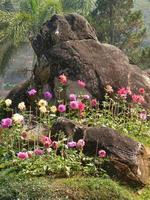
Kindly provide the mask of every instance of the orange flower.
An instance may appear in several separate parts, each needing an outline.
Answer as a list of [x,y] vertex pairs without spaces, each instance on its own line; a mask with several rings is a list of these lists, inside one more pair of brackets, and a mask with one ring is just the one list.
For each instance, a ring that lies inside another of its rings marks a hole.
[[106,89],[105,87],[106,92],[110,93],[114,93],[112,92],[114,91],[111,85],[106,85]]

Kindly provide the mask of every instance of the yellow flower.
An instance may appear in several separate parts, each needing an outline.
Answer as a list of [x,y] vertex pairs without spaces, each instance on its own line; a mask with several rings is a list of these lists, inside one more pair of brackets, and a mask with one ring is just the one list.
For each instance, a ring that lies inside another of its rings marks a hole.
[[57,107],[55,106],[51,106],[50,109],[50,111],[54,113],[57,112]]
[[24,117],[21,115],[17,113],[13,115],[12,118],[15,123],[19,124],[23,122],[24,121]]
[[6,106],[8,107],[12,104],[12,100],[10,99],[6,99],[5,102]]
[[39,109],[41,113],[46,113],[47,111],[46,107],[45,106],[41,106]]
[[42,99],[38,102],[38,104],[40,107],[44,106],[44,107],[48,105],[48,102],[46,100]]
[[25,103],[23,102],[22,102],[18,104],[18,109],[20,109],[22,111],[26,109]]

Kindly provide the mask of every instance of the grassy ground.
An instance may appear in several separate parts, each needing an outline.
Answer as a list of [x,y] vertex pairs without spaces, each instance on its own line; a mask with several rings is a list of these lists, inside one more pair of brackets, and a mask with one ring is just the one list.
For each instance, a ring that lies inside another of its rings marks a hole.
[[52,179],[47,177],[25,178],[26,179],[16,177],[15,179],[13,175],[8,176],[0,174],[0,200],[28,200],[26,199],[35,200],[92,200],[146,200],[150,200],[150,192],[149,187],[143,189],[138,192],[134,189],[128,188],[119,184],[119,183],[107,178],[94,178],[90,177],[90,178],[77,177],[65,179]]

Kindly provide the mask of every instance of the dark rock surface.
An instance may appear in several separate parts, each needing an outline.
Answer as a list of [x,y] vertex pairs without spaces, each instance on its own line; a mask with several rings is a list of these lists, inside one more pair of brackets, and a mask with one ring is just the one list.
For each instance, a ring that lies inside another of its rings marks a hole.
[[98,153],[97,150],[104,149],[107,153],[111,164],[116,171],[118,176],[119,174],[124,181],[129,181],[133,182],[137,184],[144,184],[148,183],[150,176],[150,162],[149,160],[150,156],[146,148],[142,144],[135,141],[126,136],[122,135],[116,131],[110,128],[105,127],[87,127],[79,125],[68,119],[60,117],[52,127],[52,136],[59,132],[59,131],[63,131],[67,136],[71,140],[77,141],[80,139],[84,139],[86,143],[83,152],[88,155],[94,156]]
[[150,108],[150,79],[147,73],[143,71],[136,66],[130,64],[128,59],[123,52],[114,46],[107,44],[103,44],[98,41],[95,33],[93,29],[87,21],[82,16],[75,14],[69,14],[65,16],[58,15],[54,15],[51,20],[44,23],[39,34],[35,37],[30,37],[31,43],[34,50],[37,56],[37,62],[34,68],[34,76],[33,83],[38,87],[43,88],[45,84],[49,84],[52,91],[54,91],[55,84],[54,79],[63,73],[70,79],[74,81],[80,79],[86,82],[86,88],[92,95],[100,100],[104,100],[105,89],[104,91],[105,86],[109,84],[116,90],[122,87],[130,87],[136,93],[140,87],[145,88],[145,99],[146,101],[145,106]]

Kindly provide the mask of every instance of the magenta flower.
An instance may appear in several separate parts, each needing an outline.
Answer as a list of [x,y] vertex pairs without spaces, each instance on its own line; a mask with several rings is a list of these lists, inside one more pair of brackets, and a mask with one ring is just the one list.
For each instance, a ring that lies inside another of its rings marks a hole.
[[83,148],[85,145],[85,141],[83,139],[79,139],[81,140],[78,140],[76,147],[79,149],[83,149]]
[[49,91],[45,91],[47,92],[44,92],[44,98],[47,100],[51,100],[52,99],[52,95]]
[[82,88],[84,88],[86,85],[84,81],[78,80],[77,82],[79,87]]
[[101,150],[98,152],[98,156],[101,158],[105,158],[106,156],[106,151],[105,150]]
[[32,89],[27,92],[29,96],[35,96],[37,92],[36,89],[32,88],[34,89]]
[[35,149],[34,151],[35,155],[43,155],[44,153],[44,151],[40,149]]
[[2,119],[1,122],[1,127],[4,128],[10,128],[8,127],[12,126],[12,119],[10,118],[4,118],[6,119]]
[[27,152],[19,152],[17,155],[18,158],[22,160],[24,160],[28,158],[29,157]]
[[70,94],[69,97],[70,101],[76,101],[77,96],[74,94]]
[[71,101],[70,104],[70,108],[73,110],[77,110],[79,108],[78,103],[78,101]]
[[75,148],[77,145],[77,143],[73,141],[67,143],[68,148]]
[[58,111],[62,113],[66,111],[66,105],[62,104],[61,103],[58,107]]

